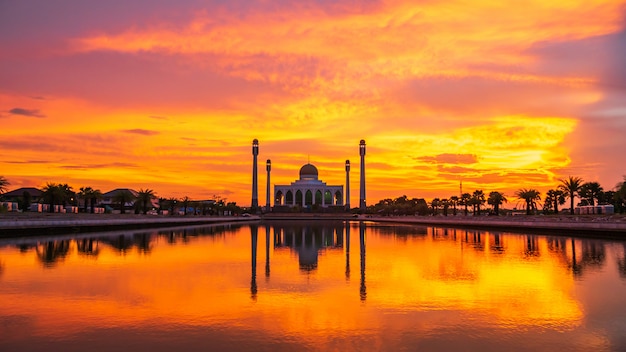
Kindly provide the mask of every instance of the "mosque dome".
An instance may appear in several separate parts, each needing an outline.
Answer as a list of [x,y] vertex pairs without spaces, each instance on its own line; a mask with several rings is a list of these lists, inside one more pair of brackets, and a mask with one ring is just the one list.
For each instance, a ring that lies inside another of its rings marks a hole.
[[318,178],[318,172],[317,168],[313,165],[309,163],[305,165],[300,169],[300,179],[303,180],[317,180]]

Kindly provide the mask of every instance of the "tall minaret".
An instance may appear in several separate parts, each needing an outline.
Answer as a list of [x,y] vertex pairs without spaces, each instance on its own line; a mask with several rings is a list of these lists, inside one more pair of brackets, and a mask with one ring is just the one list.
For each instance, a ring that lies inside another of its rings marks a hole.
[[361,210],[365,210],[366,206],[366,202],[365,179],[365,163],[366,145],[365,140],[361,140],[359,145],[360,155],[360,202],[359,206]]
[[350,180],[349,176],[350,168],[350,161],[346,160],[345,164],[346,178],[346,185],[345,202],[345,206],[347,211],[350,211],[351,208],[350,203]]
[[253,163],[252,198],[251,205],[252,211],[256,211],[258,207],[258,178],[257,161],[257,157],[259,153],[259,149],[258,140],[254,138],[252,146]]
[[266,211],[270,213],[271,208],[271,204],[270,181],[271,163],[271,159],[267,159],[266,165],[267,177],[266,199]]

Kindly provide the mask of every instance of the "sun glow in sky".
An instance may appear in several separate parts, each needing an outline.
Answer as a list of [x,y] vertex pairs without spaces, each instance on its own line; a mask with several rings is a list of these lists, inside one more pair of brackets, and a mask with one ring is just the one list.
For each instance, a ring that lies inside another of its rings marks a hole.
[[610,189],[626,174],[626,64],[626,1],[525,1],[516,3],[449,1],[225,1],[216,0],[105,2],[21,0],[0,2],[0,172],[14,188],[62,181],[76,188],[89,185],[105,192],[115,187],[152,188],[161,197],[209,198],[216,194],[242,205],[251,204],[252,139],[260,139],[260,202],[265,200],[264,160],[272,159],[272,184],[285,184],[297,179],[299,167],[309,160],[320,169],[320,178],[330,184],[344,184],[344,160],[352,160],[352,204],[358,204],[358,141],[367,140],[368,204],[389,197],[447,197],[457,194],[461,179],[465,190],[501,191],[510,196],[516,189],[531,187],[544,191],[557,185],[558,179],[572,174]]

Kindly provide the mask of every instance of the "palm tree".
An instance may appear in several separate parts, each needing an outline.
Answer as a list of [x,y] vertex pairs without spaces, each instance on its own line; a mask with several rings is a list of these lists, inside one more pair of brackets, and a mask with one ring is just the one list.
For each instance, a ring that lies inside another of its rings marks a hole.
[[583,182],[583,178],[570,176],[569,175],[568,179],[560,179],[561,185],[558,187],[563,190],[570,199],[570,214],[574,215],[574,200],[575,196],[577,196],[579,192]]
[[503,195],[505,194],[495,191],[491,192],[490,193],[487,202],[491,205],[493,206],[495,215],[498,216],[499,214],[499,206],[504,202],[508,202],[507,198]]
[[90,187],[82,187],[79,189],[78,196],[83,199],[84,203],[84,212],[87,213],[88,204],[88,200],[89,200],[93,191],[94,190]]
[[49,212],[54,213],[54,206],[58,204],[65,205],[74,193],[69,185],[63,184],[47,183],[42,190],[43,192],[42,197],[47,201],[50,206]]
[[[554,190],[549,190],[546,195],[545,204],[548,205],[548,208],[553,207],[554,213],[558,215],[558,207],[559,205],[563,205],[565,202],[565,193],[560,189],[556,189]],[[548,209],[545,206],[544,207],[544,209]]]
[[158,199],[158,203],[159,207],[158,212],[159,214],[163,214],[163,211],[166,210],[168,201],[166,198],[160,197]]
[[7,188],[7,187],[10,183],[8,181],[4,176],[0,176],[0,195],[6,192]]
[[480,215],[480,208],[485,202],[485,196],[483,191],[481,190],[475,190],[472,195],[472,201],[474,208],[474,215]]
[[183,215],[186,216],[187,214],[187,209],[191,200],[188,196],[186,196],[181,200],[184,210],[184,211]]
[[98,200],[102,199],[103,195],[101,191],[98,189],[93,189],[90,195],[90,200],[91,212],[92,214],[95,213],[95,207]]
[[444,216],[448,216],[448,210],[450,205],[450,201],[447,199],[442,199],[440,202],[441,207],[442,205],[443,210],[443,214]]
[[526,214],[531,216],[531,210],[536,210],[537,206],[536,202],[541,201],[540,192],[534,189],[519,189],[515,194],[516,197],[525,201],[526,203]]
[[129,191],[124,189],[119,191],[118,191],[113,198],[113,201],[119,204],[120,214],[125,214],[125,206],[126,204],[135,200],[135,199],[134,195]]
[[172,197],[168,199],[170,214],[171,216],[175,215],[176,204],[178,201],[178,199],[174,197]]
[[581,198],[586,200],[591,206],[594,206],[597,199],[599,203],[599,199],[602,195],[603,189],[598,182],[587,182],[582,185],[580,189],[579,194]]
[[433,211],[433,215],[437,215],[437,210],[440,204],[440,199],[438,198],[434,198],[431,202],[431,206]]
[[148,204],[151,204],[152,200],[155,196],[154,190],[148,189],[140,189],[138,193],[137,200],[141,204],[141,208],[143,212],[144,215],[146,215],[148,210]]
[[466,217],[468,214],[468,205],[470,205],[471,199],[472,198],[470,194],[468,193],[463,193],[461,196],[461,200],[460,204],[464,205],[464,213]]
[[624,176],[624,181],[617,184],[615,188],[615,192],[613,196],[613,199],[616,205],[618,205],[619,210],[617,210],[621,213],[624,209],[624,205],[626,204],[626,176]]
[[453,207],[453,215],[456,216],[457,214],[457,208],[456,208],[459,203],[459,197],[457,196],[451,196],[450,199],[450,203]]

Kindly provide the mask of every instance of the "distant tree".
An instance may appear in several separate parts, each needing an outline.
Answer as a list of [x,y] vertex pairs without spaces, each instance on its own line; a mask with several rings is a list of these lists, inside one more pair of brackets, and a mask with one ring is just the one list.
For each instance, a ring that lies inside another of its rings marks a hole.
[[191,199],[187,196],[185,196],[181,201],[184,209],[183,211],[183,215],[186,216],[187,214],[187,208],[188,208],[191,201]]
[[21,196],[19,200],[19,206],[22,210],[26,212],[29,211],[30,206],[32,202],[32,198],[31,194],[27,191],[24,191]]
[[472,206],[473,204],[473,214],[476,215],[480,215],[480,209],[481,207],[486,201],[484,193],[482,190],[475,190],[472,195],[471,200]]
[[170,215],[177,215],[175,209],[176,211],[176,206],[179,200],[177,198],[173,197],[172,197],[168,199],[168,206],[170,211]]
[[155,196],[154,190],[150,189],[141,189],[138,191],[137,202],[140,204],[143,214],[146,215],[148,210],[148,204],[152,205],[152,200]]
[[49,212],[54,213],[54,205],[61,205],[65,206],[70,198],[75,195],[70,186],[66,184],[47,183],[42,190],[43,191],[42,195],[44,199],[50,206]]
[[615,209],[621,213],[625,211],[623,210],[626,210],[626,176],[624,176],[624,181],[617,184],[615,190],[615,192],[613,198],[617,209]]
[[448,216],[448,210],[450,205],[450,201],[447,199],[442,199],[440,202],[441,207],[442,205],[443,210],[443,214],[444,216]]
[[92,187],[80,187],[77,196],[83,200],[84,202],[84,206],[83,211],[87,214],[89,201],[91,194],[93,191]]
[[457,196],[452,196],[449,198],[449,202],[450,204],[453,208],[453,215],[456,216],[457,214],[457,205],[459,205],[459,197]]
[[544,204],[544,209],[552,209],[556,215],[559,211],[557,206],[562,205],[565,203],[565,194],[563,190],[559,189],[552,189],[547,192]]
[[438,213],[438,208],[440,205],[440,199],[438,198],[433,198],[431,202],[432,211],[433,215],[437,215]]
[[135,198],[135,197],[130,191],[126,190],[121,190],[117,192],[113,198],[113,202],[117,203],[119,205],[120,213],[121,214],[125,214],[125,209],[126,203],[134,202]]
[[91,213],[95,213],[95,208],[98,201],[99,200],[101,200],[103,196],[102,192],[98,189],[93,189],[90,195],[90,201]]
[[8,184],[9,185],[10,185],[9,181],[3,176],[0,176],[0,195],[1,195],[6,192]]
[[583,183],[583,178],[570,176],[566,179],[560,179],[561,184],[558,188],[565,192],[566,196],[570,199],[570,214],[574,215],[574,199],[578,194]]
[[489,193],[489,197],[488,198],[487,203],[493,206],[494,212],[495,215],[499,215],[499,207],[503,202],[507,202],[508,201],[504,194],[496,191],[493,191]]
[[537,204],[541,199],[540,192],[534,189],[519,189],[515,194],[515,196],[522,200],[524,200],[526,204],[526,214],[531,215],[533,211],[537,209]]
[[163,214],[163,211],[168,209],[167,208],[168,204],[168,200],[166,198],[160,197],[158,199],[158,204],[159,208],[158,210],[159,214]]
[[589,205],[594,206],[598,200],[602,197],[603,189],[598,182],[588,182],[583,184],[580,188],[579,194],[581,198],[585,200]]
[[464,215],[467,216],[468,214],[468,206],[470,205],[472,197],[471,194],[467,193],[463,193],[461,196],[460,204],[464,206]]

